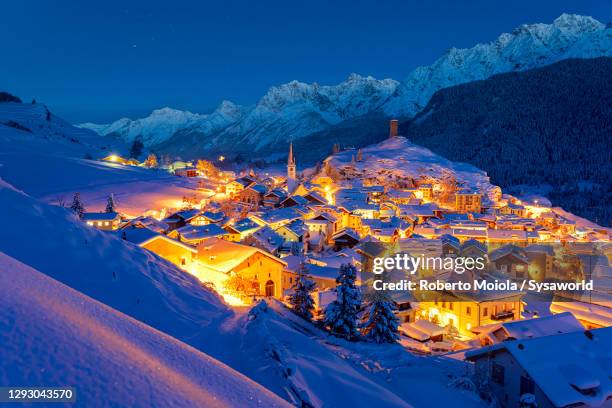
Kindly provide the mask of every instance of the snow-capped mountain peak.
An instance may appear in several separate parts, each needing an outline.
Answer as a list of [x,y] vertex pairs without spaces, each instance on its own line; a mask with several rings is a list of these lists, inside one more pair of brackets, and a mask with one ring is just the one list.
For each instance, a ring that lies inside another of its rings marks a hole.
[[146,146],[154,148],[162,143],[164,152],[172,154],[174,145],[180,151],[202,152],[240,146],[249,151],[283,150],[288,139],[296,140],[326,129],[350,119],[370,114],[397,117],[411,117],[421,110],[436,91],[443,88],[487,78],[494,74],[536,68],[568,58],[589,58],[612,55],[612,30],[591,17],[571,14],[562,14],[550,24],[524,24],[507,33],[503,33],[491,42],[478,44],[470,48],[450,48],[432,65],[415,68],[402,83],[391,79],[379,80],[373,77],[352,73],[342,82],[336,85],[325,85],[295,81],[271,87],[256,104],[248,107],[239,106],[224,100],[214,112],[205,115],[166,108],[158,109],[146,118],[134,120],[122,119],[109,125],[81,124],[103,135],[115,134],[128,141],[141,136]]
[[[478,44],[471,48],[464,49],[452,48],[431,65],[415,69],[398,88],[396,93],[388,100],[383,108],[386,114],[400,116],[412,116],[423,108],[435,91],[450,86],[487,78],[498,73],[523,70],[539,67],[570,57],[592,57],[612,55],[612,42],[607,34],[604,39],[598,39],[606,30],[605,25],[591,17],[569,14],[563,14],[550,24],[524,24],[508,33],[503,33],[494,41]],[[605,43],[595,48],[591,47],[594,42]]]

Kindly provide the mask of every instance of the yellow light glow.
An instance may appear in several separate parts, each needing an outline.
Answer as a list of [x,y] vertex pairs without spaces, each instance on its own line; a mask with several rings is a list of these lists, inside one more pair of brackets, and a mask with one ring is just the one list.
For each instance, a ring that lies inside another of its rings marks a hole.
[[225,158],[222,154],[221,157],[220,155],[218,159],[221,163],[222,162],[226,159]]

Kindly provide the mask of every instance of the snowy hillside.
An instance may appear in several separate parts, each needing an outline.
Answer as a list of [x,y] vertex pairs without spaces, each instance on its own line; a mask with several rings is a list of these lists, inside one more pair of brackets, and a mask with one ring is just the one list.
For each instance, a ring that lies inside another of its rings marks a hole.
[[[295,81],[272,88],[252,107],[241,107],[225,102],[211,114],[201,115],[166,108],[154,111],[149,117],[135,120],[123,119],[108,125],[80,124],[103,135],[117,135],[129,142],[141,134],[146,145],[164,153],[177,154],[187,158],[209,152],[264,152],[284,150],[289,139],[297,140],[326,130],[346,121],[367,115],[411,117],[423,108],[435,91],[449,86],[486,78],[497,73],[525,70],[549,64],[570,57],[589,58],[612,55],[612,29],[590,17],[563,14],[551,24],[529,24],[518,27],[513,32],[500,35],[496,40],[467,49],[452,48],[430,66],[416,68],[402,83],[390,79],[380,80],[353,74],[345,81],[332,87]],[[333,142],[316,147],[326,153]]]
[[[473,393],[452,388],[448,384],[453,377],[463,375],[465,371],[464,363],[455,360],[440,358],[417,357],[399,345],[381,345],[360,342],[354,343],[333,336],[298,317],[276,301],[272,300],[267,304],[260,304],[247,316],[239,316],[228,328],[228,337],[237,341],[241,359],[237,366],[250,377],[280,395],[286,394],[289,400],[299,406],[330,407],[439,407],[444,406],[483,407],[484,403]],[[257,342],[250,339],[262,339]]]
[[101,302],[182,340],[193,343],[198,341],[198,333],[215,319],[231,313],[214,293],[204,289],[197,280],[145,250],[124,242],[116,237],[88,227],[74,216],[69,210],[44,204],[15,189],[0,179],[0,222],[4,227],[4,232],[0,237],[0,251]]
[[15,144],[24,144],[28,148],[46,150],[51,146],[54,152],[64,154],[70,154],[74,157],[83,157],[87,154],[94,156],[102,156],[107,151],[114,150],[120,153],[126,149],[126,144],[121,141],[101,137],[93,131],[76,127],[72,125],[50,112],[44,104],[17,103],[11,102],[1,102],[0,107],[0,143]]
[[390,180],[403,179],[411,179],[418,181],[431,182],[430,179],[443,179],[448,175],[453,175],[459,186],[486,192],[494,187],[490,182],[486,172],[466,163],[453,162],[438,155],[423,147],[413,144],[406,138],[398,136],[386,140],[380,143],[371,145],[361,150],[362,160],[355,160],[358,152],[354,150],[346,150],[331,156],[324,161],[336,171],[339,171],[358,179],[373,179],[383,177],[388,179],[380,182],[386,183]]
[[70,200],[74,192],[80,192],[88,209],[92,211],[104,209],[107,197],[112,193],[116,196],[120,210],[127,214],[139,214],[145,211],[176,207],[183,196],[197,195],[193,185],[184,179],[175,177],[165,172],[84,159],[88,155],[95,160],[113,153],[121,153],[126,146],[123,142],[100,136],[88,130],[76,128],[52,114],[48,122],[44,105],[38,104],[0,103],[0,123],[8,123],[12,126],[0,125],[0,178],[35,198],[54,204]]
[[283,407],[289,405],[279,397],[220,362],[184,344],[90,298],[64,285],[0,252],[0,360],[0,383],[17,385],[26,384],[41,386],[72,386],[76,393],[76,406],[119,406],[142,407],[162,406],[183,407]]

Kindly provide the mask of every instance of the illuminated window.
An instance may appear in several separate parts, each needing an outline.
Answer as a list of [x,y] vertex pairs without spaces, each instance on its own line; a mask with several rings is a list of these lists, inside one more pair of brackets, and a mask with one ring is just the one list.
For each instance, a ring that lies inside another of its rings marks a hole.
[[87,225],[92,226],[94,225],[93,222],[89,221],[87,221]]
[[107,222],[106,220],[104,223],[105,226],[108,226],[109,224],[108,220]]
[[102,221],[98,221],[98,224],[97,222],[98,226],[102,226],[103,224],[103,222]]

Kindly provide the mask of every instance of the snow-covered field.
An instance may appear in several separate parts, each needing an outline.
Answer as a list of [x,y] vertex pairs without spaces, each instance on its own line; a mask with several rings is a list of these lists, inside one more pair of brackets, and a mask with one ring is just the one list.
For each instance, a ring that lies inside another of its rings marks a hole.
[[146,407],[282,407],[290,405],[271,392],[222,363],[173,338],[92,299],[0,252],[0,383],[6,386],[50,386],[74,387],[76,395],[76,403],[69,406],[91,407],[113,406]]

